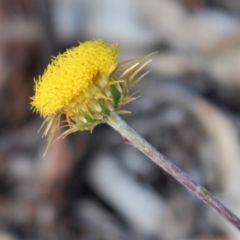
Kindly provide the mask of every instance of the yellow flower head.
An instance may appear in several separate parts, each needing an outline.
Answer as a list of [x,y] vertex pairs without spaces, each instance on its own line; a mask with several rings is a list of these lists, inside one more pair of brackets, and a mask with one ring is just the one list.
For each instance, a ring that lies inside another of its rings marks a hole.
[[43,75],[35,85],[35,95],[33,99],[32,105],[38,113],[45,117],[56,113],[71,102],[75,98],[86,92],[95,84],[94,80],[98,73],[109,75],[115,68],[117,64],[117,60],[119,53],[118,49],[116,45],[109,45],[100,40],[98,41],[91,41],[85,42],[74,48],[70,49],[54,58],[51,64],[47,68]]
[[[119,55],[119,50],[117,45],[108,44],[101,40],[83,42],[77,47],[72,48],[54,58],[40,78],[35,83],[35,94],[32,98],[31,106],[38,113],[45,118],[43,125],[47,125],[43,135],[48,135],[49,144],[51,142],[54,135],[61,127],[68,127],[60,137],[64,137],[73,132],[80,130],[92,130],[97,124],[105,122],[112,112],[123,113],[127,112],[117,110],[127,103],[135,99],[130,93],[131,88],[135,86],[147,73],[145,73],[138,77],[135,76],[152,60],[145,61],[147,57],[143,58],[130,60],[117,64],[117,59]],[[66,117],[64,121],[62,115]]]

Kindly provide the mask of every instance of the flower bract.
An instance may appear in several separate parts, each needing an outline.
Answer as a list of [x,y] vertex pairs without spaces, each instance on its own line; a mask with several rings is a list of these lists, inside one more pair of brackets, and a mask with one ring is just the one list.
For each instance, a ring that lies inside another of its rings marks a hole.
[[135,99],[130,90],[147,74],[137,75],[151,60],[144,58],[133,59],[118,64],[119,50],[117,45],[105,43],[103,40],[95,40],[81,43],[76,47],[69,49],[63,53],[53,58],[51,62],[47,67],[42,76],[35,80],[35,94],[31,99],[31,105],[34,111],[40,114],[45,120],[43,124],[46,127],[43,135],[47,135],[50,143],[56,131],[63,127],[65,130],[61,136],[64,137],[73,132],[80,130],[88,130],[92,131],[95,126],[100,123],[106,122],[108,116],[113,112],[122,113],[127,112],[119,110],[125,104]]

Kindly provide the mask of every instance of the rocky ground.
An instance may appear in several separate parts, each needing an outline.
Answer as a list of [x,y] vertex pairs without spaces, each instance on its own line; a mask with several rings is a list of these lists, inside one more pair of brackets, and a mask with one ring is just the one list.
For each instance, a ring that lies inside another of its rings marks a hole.
[[0,240],[70,239],[97,240],[230,240],[240,239],[240,233],[217,214],[135,149],[121,139],[120,135],[104,124],[99,126],[92,133],[80,132],[58,141],[50,148],[45,158],[41,158],[46,146],[46,139],[41,139],[41,134],[37,132],[43,120],[30,112],[29,99],[33,94],[33,79],[42,73],[51,56],[58,53],[82,40],[102,38],[110,42],[118,42],[122,49],[122,60],[158,51],[153,57],[153,61],[147,68],[152,71],[138,86],[141,97],[127,107],[133,114],[123,116],[126,121],[153,145],[189,174],[193,179],[204,186],[222,201],[235,213],[240,217],[240,144],[239,140],[240,126],[240,0],[131,0],[112,1],[108,0],[90,1],[36,0],[0,0],[0,7],[0,200]]

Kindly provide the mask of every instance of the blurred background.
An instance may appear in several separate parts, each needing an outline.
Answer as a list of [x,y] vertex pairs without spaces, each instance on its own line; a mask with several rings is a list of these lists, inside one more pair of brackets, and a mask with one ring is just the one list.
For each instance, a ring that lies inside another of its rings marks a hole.
[[57,141],[49,150],[45,158],[42,158],[47,143],[37,131],[44,120],[31,112],[29,102],[33,93],[34,79],[41,75],[53,56],[85,40],[101,38],[110,43],[119,43],[122,50],[121,60],[142,56],[158,50],[148,68],[151,72],[138,86],[141,97],[127,107],[133,114],[123,117],[129,124],[158,149],[226,204],[233,212],[240,216],[240,150],[239,146],[240,120],[240,0],[234,0],[44,0],[0,0],[0,240],[36,239],[131,240],[229,240],[240,239],[240,234],[221,217],[135,149],[124,143],[119,134],[103,124],[94,129],[93,133],[81,132],[70,135],[64,140]]

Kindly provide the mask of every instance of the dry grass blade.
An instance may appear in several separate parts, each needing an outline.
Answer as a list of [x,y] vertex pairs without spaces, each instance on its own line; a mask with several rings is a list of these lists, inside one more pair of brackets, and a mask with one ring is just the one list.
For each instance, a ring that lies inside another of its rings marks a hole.
[[152,61],[151,59],[149,60],[142,65],[135,71],[131,74],[129,76],[127,79],[129,83],[133,80],[136,75],[147,65]]
[[[133,96],[140,92],[140,90],[139,90],[136,91],[129,96],[131,97],[135,97]],[[136,98],[140,97],[138,96],[136,97],[134,98]]]
[[107,83],[107,86],[109,86],[120,83],[124,82],[124,80],[114,80],[116,81],[111,81]]
[[134,82],[129,88],[130,90],[136,86],[136,84],[137,84],[151,71],[148,71],[143,74],[137,79],[136,78],[136,82],[135,80]]
[[132,62],[138,62],[140,63],[151,56],[159,52],[156,52],[158,51],[151,53],[147,55],[144,57],[135,58],[124,61],[118,64],[117,68],[120,69],[124,66],[127,65]]
[[109,100],[111,100],[111,98],[105,96],[101,93],[97,92],[96,94],[95,92],[95,96],[97,96],[97,97]]
[[76,128],[71,128],[67,130],[59,136],[56,140],[60,139],[61,137],[63,139],[70,134],[75,132],[80,130],[78,129],[80,128],[74,127]]
[[131,114],[133,112],[122,110],[120,110],[115,112],[118,114]]
[[124,105],[131,102],[132,101],[133,101],[137,98],[133,97],[129,97],[131,96],[124,98],[123,101],[123,105]]
[[[54,126],[57,124],[59,125],[61,115],[56,115],[58,116],[52,117],[53,116],[48,117],[46,121],[47,125],[46,129],[44,131],[43,136],[42,134],[43,137],[48,135],[49,130]],[[42,127],[39,129],[40,130]]]
[[123,72],[119,78],[121,79],[123,77],[131,71],[140,64],[139,63],[138,61],[137,63],[127,69],[127,70]]
[[84,111],[85,110],[88,114],[93,120],[93,116],[89,110],[88,106],[87,105],[85,101],[83,104]]
[[[38,131],[39,133],[46,124],[47,124],[47,128],[49,128],[48,125],[50,124],[51,126],[53,119],[52,117],[47,117],[42,124],[39,129]],[[46,130],[45,128],[45,130],[44,133]],[[43,135],[44,137],[44,134]]]

